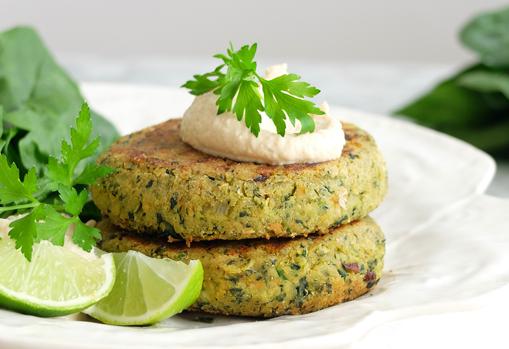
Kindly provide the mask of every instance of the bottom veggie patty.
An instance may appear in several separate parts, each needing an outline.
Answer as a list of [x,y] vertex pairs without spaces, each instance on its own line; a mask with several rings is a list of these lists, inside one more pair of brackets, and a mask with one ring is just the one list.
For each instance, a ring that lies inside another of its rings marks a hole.
[[101,248],[109,252],[121,252],[129,250],[135,250],[153,257],[165,257],[186,262],[195,259],[200,259],[204,269],[203,289],[198,299],[190,310],[194,310],[217,314],[262,317],[273,317],[288,314],[301,314],[311,312],[359,297],[369,291],[378,281],[382,273],[385,248],[384,236],[381,230],[370,217],[337,228],[324,235],[314,235],[304,238],[263,240],[215,241],[194,243],[190,248],[182,243],[169,243],[164,240],[123,231],[105,220],[98,224],[103,233]]

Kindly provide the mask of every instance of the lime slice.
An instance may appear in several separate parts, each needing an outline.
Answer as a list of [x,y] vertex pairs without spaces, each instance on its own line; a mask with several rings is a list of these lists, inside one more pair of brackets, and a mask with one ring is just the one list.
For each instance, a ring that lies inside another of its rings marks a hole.
[[9,309],[24,313],[46,317],[65,315],[78,312],[88,307],[107,295],[113,287],[115,276],[115,265],[111,255],[105,255],[98,257],[93,253],[87,253],[74,246],[64,247],[55,246],[46,240],[34,245],[32,262],[27,261],[20,251],[16,249],[13,241],[6,236],[0,238],[0,306]]
[[194,260],[188,264],[168,259],[150,258],[139,252],[131,251],[125,253],[113,253],[117,268],[117,272],[115,284],[110,294],[99,302],[83,312],[105,323],[116,325],[147,325],[156,323],[182,311],[194,303],[198,297],[201,290],[203,279],[203,269],[200,261]]

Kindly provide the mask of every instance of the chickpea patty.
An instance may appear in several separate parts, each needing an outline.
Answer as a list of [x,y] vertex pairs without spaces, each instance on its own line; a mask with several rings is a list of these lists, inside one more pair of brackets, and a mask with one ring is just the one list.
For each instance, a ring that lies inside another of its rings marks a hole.
[[182,243],[169,243],[160,238],[150,237],[126,232],[112,225],[110,221],[103,220],[99,225],[104,237],[99,247],[109,252],[120,252],[135,250],[153,257],[165,257],[186,262],[198,258],[204,267],[204,281],[201,293],[197,301],[190,309],[217,314],[262,317],[273,317],[288,314],[302,314],[318,310],[359,297],[369,291],[378,281],[382,273],[385,248],[384,234],[373,220],[368,217],[361,220],[332,229],[328,234],[290,239],[257,239],[238,241],[216,241],[198,242],[189,247]]
[[181,141],[179,134],[180,119],[174,119],[126,136],[117,141],[98,161],[102,164],[117,168],[117,172],[100,180],[92,188],[93,199],[105,217],[117,226],[140,233],[162,235],[167,237],[169,241],[180,240],[192,241],[221,239],[230,240],[261,238],[306,236],[312,233],[327,233],[330,229],[364,217],[381,203],[387,189],[387,181],[385,163],[372,137],[364,131],[349,123],[342,123],[347,141],[340,159],[321,163],[275,166],[238,162],[211,156],[196,150]]

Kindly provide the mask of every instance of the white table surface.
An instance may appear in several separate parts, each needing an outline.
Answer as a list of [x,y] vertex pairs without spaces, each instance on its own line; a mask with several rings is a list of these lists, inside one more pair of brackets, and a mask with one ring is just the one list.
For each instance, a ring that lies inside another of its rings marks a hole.
[[[304,76],[306,80],[318,86],[323,92],[318,96],[330,104],[354,108],[371,112],[388,114],[428,89],[435,83],[455,70],[454,66],[441,64],[419,63],[400,63],[334,62],[312,64],[308,62],[289,62],[291,71]],[[212,60],[205,60],[190,58],[167,59],[157,58],[140,58],[126,57],[114,59],[106,59],[92,56],[64,54],[60,56],[60,61],[78,81],[100,81],[179,86],[195,73],[207,71],[217,63]],[[509,162],[498,161],[497,173],[494,181],[488,190],[489,194],[500,197],[509,197]],[[262,61],[259,66],[264,67],[273,63],[281,63],[281,60],[266,63]]]

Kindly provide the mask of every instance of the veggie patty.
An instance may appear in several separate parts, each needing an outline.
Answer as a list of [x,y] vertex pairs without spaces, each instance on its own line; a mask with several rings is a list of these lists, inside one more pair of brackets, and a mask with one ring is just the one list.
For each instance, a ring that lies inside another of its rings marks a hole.
[[93,199],[104,216],[120,227],[141,233],[154,233],[167,237],[169,241],[178,240],[234,240],[260,238],[306,236],[311,233],[327,233],[329,229],[364,217],[379,205],[388,189],[385,164],[373,138],[366,132],[351,124],[343,123],[347,141],[340,159],[320,163],[277,166],[240,162],[211,156],[196,150],[181,141],[179,134],[180,119],[174,119],[123,137],[99,158],[100,164],[116,168],[117,172],[98,181],[92,188]]
[[328,234],[290,239],[273,239],[268,241],[263,239],[236,241],[211,241],[194,243],[191,248],[182,243],[168,243],[163,239],[125,232],[112,225],[110,221],[104,220],[97,226],[102,230],[103,238],[100,247],[109,252],[119,252],[135,250],[152,257],[165,257],[186,262],[195,259],[201,260],[204,270],[204,281],[201,293],[197,301],[190,309],[218,314],[263,317],[271,317],[289,314],[303,314],[321,309],[359,297],[369,291],[378,281],[382,273],[385,242],[383,233],[373,220],[369,217],[331,230]]

